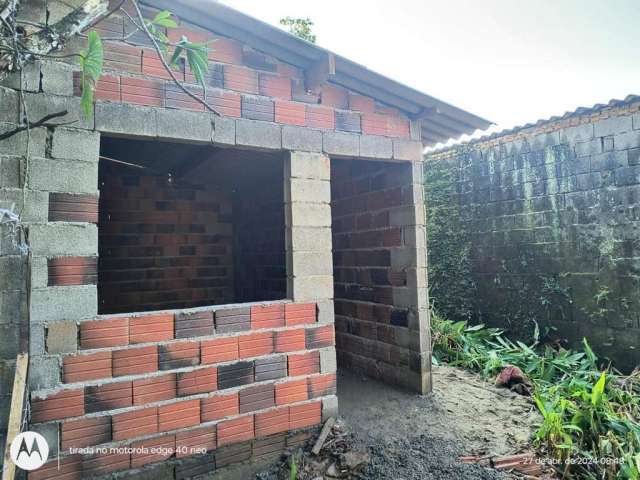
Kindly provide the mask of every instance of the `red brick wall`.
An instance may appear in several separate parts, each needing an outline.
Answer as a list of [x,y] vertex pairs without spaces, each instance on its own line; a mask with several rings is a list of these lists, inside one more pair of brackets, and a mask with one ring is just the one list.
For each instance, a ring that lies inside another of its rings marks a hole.
[[395,383],[393,379],[384,377],[409,365],[410,355],[406,342],[408,335],[408,310],[394,307],[393,287],[407,285],[406,271],[394,269],[392,264],[393,252],[403,248],[402,227],[392,225],[392,212],[403,205],[411,205],[411,188],[407,186],[411,165],[377,162],[334,160],[331,166],[335,304],[335,321],[338,360],[340,364]]
[[234,299],[232,248],[231,193],[206,185],[195,185],[184,182],[169,182],[167,175],[154,175],[132,168],[105,162],[100,169],[99,275],[99,312],[110,313],[178,308],[229,303]]

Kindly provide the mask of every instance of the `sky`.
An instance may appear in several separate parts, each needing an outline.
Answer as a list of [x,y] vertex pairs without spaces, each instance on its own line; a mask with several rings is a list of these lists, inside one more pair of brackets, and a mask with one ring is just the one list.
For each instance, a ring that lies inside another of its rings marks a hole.
[[392,2],[375,0],[222,0],[223,3],[274,25],[283,17],[310,17],[313,21],[317,44],[414,88],[485,118],[497,124],[490,131],[497,131],[595,104],[640,93],[640,0],[396,0]]

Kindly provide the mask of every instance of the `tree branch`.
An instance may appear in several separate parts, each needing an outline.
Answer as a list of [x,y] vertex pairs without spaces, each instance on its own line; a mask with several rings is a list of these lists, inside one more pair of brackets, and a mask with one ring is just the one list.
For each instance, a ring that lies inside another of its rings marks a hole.
[[62,117],[68,114],[68,110],[63,110],[63,111],[51,113],[43,117],[39,120],[35,122],[28,122],[10,131],[0,134],[0,141],[4,140],[13,136],[19,133],[28,129],[36,128],[45,125],[49,121],[55,118]]
[[220,113],[212,107],[204,100],[200,98],[191,92],[178,80],[173,71],[167,63],[164,57],[162,50],[158,44],[156,39],[150,32],[147,27],[143,16],[136,1],[134,0],[130,0],[136,11],[136,14],[140,23],[139,29],[141,27],[143,31],[151,41],[157,53],[164,68],[169,74],[176,85],[186,94],[190,97],[203,105],[208,110],[216,115],[220,116]]

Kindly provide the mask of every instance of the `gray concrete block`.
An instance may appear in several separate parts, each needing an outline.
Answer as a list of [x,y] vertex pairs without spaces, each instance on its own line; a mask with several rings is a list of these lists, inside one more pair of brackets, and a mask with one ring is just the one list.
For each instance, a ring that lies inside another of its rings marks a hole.
[[282,135],[282,147],[288,150],[303,151],[318,152],[322,152],[322,132],[318,130],[314,130],[306,127],[292,126],[283,126]]
[[42,435],[45,439],[49,447],[49,459],[56,458],[59,453],[59,433],[58,431],[59,427],[59,423],[48,423],[46,424],[37,424],[30,427],[30,431],[34,431]]
[[29,185],[32,189],[56,192],[75,193],[96,193],[98,189],[98,163],[77,160],[55,159],[49,159],[38,157],[34,157],[31,161],[31,172]]
[[22,290],[25,286],[26,264],[26,257],[22,256],[9,256],[5,257],[0,257],[0,290],[4,291],[11,290]]
[[327,155],[337,156],[356,157],[360,155],[359,142],[359,135],[350,133],[326,131],[323,134],[323,150]]
[[393,158],[396,160],[402,160],[420,162],[423,160],[423,147],[421,142],[402,139],[393,139]]
[[[27,145],[28,143],[30,156],[45,156],[47,136],[46,127],[31,129],[28,134],[27,131],[22,131],[4,140],[0,141],[0,154],[4,154],[25,156],[27,151]],[[0,134],[15,130],[18,125],[6,123],[0,123]]]
[[0,359],[4,359],[15,358],[19,352],[20,336],[19,328],[15,325],[10,324],[0,325]]
[[67,320],[47,324],[46,344],[48,353],[53,354],[72,353],[77,351],[77,345],[78,329],[76,321]]
[[97,239],[98,235],[97,226],[93,224],[76,224],[56,222],[57,223],[39,224],[34,224],[29,226],[29,234],[30,244],[33,255],[38,255],[50,257],[57,256],[96,256],[98,253],[97,246]]
[[287,176],[297,178],[323,180],[330,180],[330,158],[324,154],[315,153],[292,151],[287,165]]
[[47,258],[43,257],[33,256],[31,260],[31,288],[45,288],[48,284],[48,265]]
[[24,192],[20,189],[0,189],[0,208],[4,208],[11,209],[11,206],[14,205],[13,209],[14,213],[18,214],[22,223],[33,222],[42,222],[47,220],[48,212],[48,193],[36,191],[28,190]]
[[329,204],[331,201],[331,186],[329,181],[292,178],[289,191],[290,197],[289,201],[296,202],[319,203],[325,203]]
[[0,104],[2,108],[0,108],[0,122],[18,124],[20,120],[19,96],[17,91],[10,89],[0,87]]
[[28,385],[31,390],[36,390],[52,388],[60,384],[60,361],[59,357],[40,356],[42,357],[30,357],[29,363],[28,380]]
[[34,357],[38,356],[42,356],[46,354],[45,341],[46,333],[46,329],[44,324],[35,323],[31,323],[29,331],[29,352],[30,356]]
[[280,125],[273,123],[242,119],[236,120],[236,144],[239,146],[247,146],[266,149],[282,149],[282,129]]
[[318,228],[312,227],[297,227],[289,230],[287,241],[287,250],[306,251],[331,251],[332,247],[332,240],[331,229],[327,227]]
[[333,266],[332,251],[293,251],[292,262],[292,268],[291,272],[294,277],[302,276],[327,275],[333,275]]
[[640,113],[637,113],[632,116],[632,127],[635,131],[636,130],[640,129]]
[[577,157],[580,157],[598,154],[603,152],[602,146],[602,142],[600,138],[596,138],[596,139],[583,142],[578,142],[574,144],[574,151]]
[[214,121],[213,142],[217,144],[228,145],[235,145],[236,133],[236,121],[232,118],[215,116]]
[[291,297],[295,302],[323,299],[328,299],[333,298],[333,275],[326,275],[324,276],[293,277],[291,287],[292,290]]
[[330,347],[328,348],[324,348],[320,350],[320,361],[321,373],[332,373],[337,371],[336,351],[334,347]]
[[88,129],[93,129],[94,125],[93,113],[89,118],[84,113],[80,105],[80,98],[45,94],[43,93],[27,93],[25,96],[26,109],[30,120],[36,122],[47,115],[64,111],[68,112],[66,115],[52,119],[46,123],[53,126],[73,122],[72,126],[75,128]]
[[210,114],[201,112],[195,112],[172,109],[158,109],[156,113],[158,125],[157,136],[161,138],[199,142],[212,143],[214,117]]
[[333,324],[335,319],[334,308],[334,301],[329,299],[324,300],[320,300],[316,302],[318,310],[317,315],[317,322],[320,324]]
[[337,418],[339,413],[338,406],[338,396],[330,396],[322,399],[322,420],[323,422],[327,420],[332,417]]
[[4,292],[0,292],[0,324],[19,324],[26,315],[26,295],[24,295],[23,291],[6,291]]
[[45,93],[66,96],[73,96],[74,92],[73,83],[73,67],[65,63],[46,61],[41,61],[41,73],[42,91]]
[[421,141],[422,139],[422,120],[418,119],[414,120],[410,120],[410,138],[413,140]]
[[636,130],[614,136],[614,147],[616,151],[625,150],[640,147],[640,131]]
[[101,102],[97,102],[95,108],[95,129],[100,132],[105,133],[121,134],[126,136],[157,137],[157,123],[156,110],[152,108],[132,105],[121,103]]
[[379,136],[367,135],[362,135],[360,138],[360,157],[364,158],[387,159],[393,159],[393,143],[391,138]]
[[16,156],[0,156],[0,188],[20,188],[22,185],[21,173],[22,157]]
[[562,143],[571,144],[579,142],[583,142],[588,141],[594,139],[595,135],[594,123],[588,123],[566,128],[565,128],[560,131],[560,139]]
[[290,222],[288,225],[298,226],[323,227],[331,227],[331,209],[329,204],[320,204],[295,202],[290,205]]
[[416,249],[401,247],[390,249],[391,259],[391,266],[396,270],[413,267],[426,267],[426,258],[421,254],[419,255]]
[[97,315],[97,289],[95,285],[83,285],[79,286],[66,286],[50,287],[42,289],[33,289],[31,295],[31,308],[30,317],[32,322],[40,323],[45,322],[51,322],[61,320],[77,320],[90,318]]
[[53,134],[51,156],[54,158],[82,160],[92,162],[98,162],[99,151],[100,147],[100,134],[92,131],[87,131],[63,128],[56,128]]
[[622,115],[620,116],[612,117],[599,121],[594,124],[594,133],[596,137],[600,137],[622,133],[630,131],[633,129],[632,120],[632,115]]
[[25,92],[38,92],[40,88],[40,62],[33,62],[25,65],[21,71],[12,73],[2,80],[0,80],[0,85],[9,88],[16,90],[22,89]]

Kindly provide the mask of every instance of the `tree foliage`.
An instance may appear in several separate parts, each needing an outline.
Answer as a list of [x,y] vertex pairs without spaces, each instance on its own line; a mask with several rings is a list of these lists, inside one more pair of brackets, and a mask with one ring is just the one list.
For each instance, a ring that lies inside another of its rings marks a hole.
[[287,16],[287,17],[280,19],[280,24],[284,26],[288,27],[290,33],[298,37],[311,43],[316,43],[316,35],[311,31],[314,23],[310,18],[294,18]]

